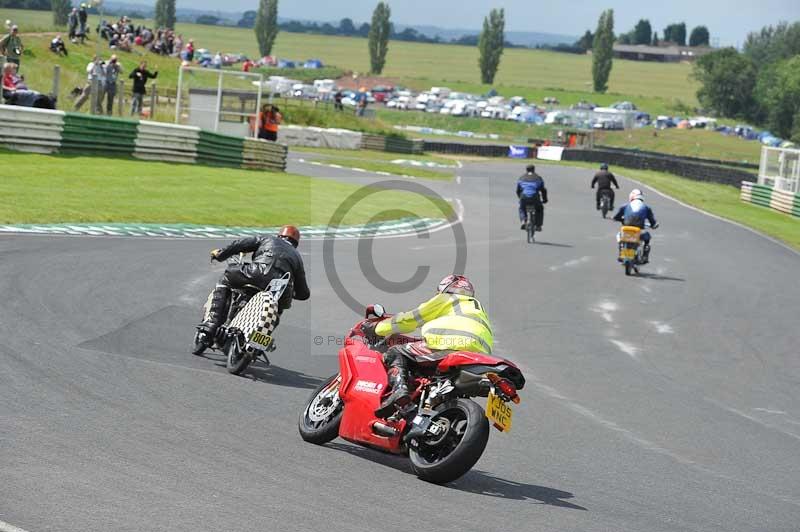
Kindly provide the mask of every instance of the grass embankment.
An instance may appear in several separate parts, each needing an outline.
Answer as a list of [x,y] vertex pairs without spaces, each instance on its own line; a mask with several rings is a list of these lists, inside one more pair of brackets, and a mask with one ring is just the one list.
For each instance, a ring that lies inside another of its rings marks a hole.
[[[740,223],[761,232],[787,244],[795,249],[800,250],[800,219],[763,207],[740,201],[740,189],[727,185],[696,181],[660,172],[622,168],[612,169],[615,173],[645,184],[682,202],[723,218]],[[545,166],[551,164],[579,167],[596,170],[597,164],[568,161],[557,163],[541,160],[537,165]],[[587,179],[591,176],[591,172],[587,172]]]
[[705,129],[681,130],[676,128],[657,131],[651,128],[635,129],[637,130],[596,132],[595,144],[599,145],[659,152],[682,156],[687,156],[735,162],[747,162],[757,164],[760,160],[761,144],[756,141],[749,141]]
[[[279,173],[207,167],[187,164],[163,163],[117,158],[56,156],[0,151],[0,167],[5,169],[0,185],[4,206],[0,214],[0,223],[119,222],[164,223],[184,223],[264,227],[292,223],[299,225],[327,224],[336,208],[359,187],[326,179]],[[411,211],[421,217],[442,217],[451,212],[450,204],[438,199],[432,199],[405,192],[383,191],[352,208],[342,222],[347,225],[395,218],[384,206]]]

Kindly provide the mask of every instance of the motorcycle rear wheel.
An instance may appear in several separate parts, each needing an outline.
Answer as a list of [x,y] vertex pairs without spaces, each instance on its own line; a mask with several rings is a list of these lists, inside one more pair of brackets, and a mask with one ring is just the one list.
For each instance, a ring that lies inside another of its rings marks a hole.
[[303,440],[315,444],[320,445],[330,442],[338,437],[343,411],[343,403],[338,395],[339,381],[339,373],[327,379],[318,387],[314,390],[299,417],[298,430]]
[[470,470],[480,458],[487,444],[490,430],[489,423],[482,408],[471,399],[458,398],[437,406],[433,422],[439,421],[449,428],[443,437],[432,443],[430,438],[421,440],[418,448],[410,448],[409,455],[414,471],[420,479],[437,484],[443,484],[458,479]]
[[226,367],[228,372],[235,375],[241,375],[251,362],[252,361],[252,357],[250,353],[240,348],[238,339],[234,337],[228,339],[225,346],[225,351],[227,359]]
[[633,268],[630,262],[626,262],[625,265],[625,274],[626,276],[630,276]]

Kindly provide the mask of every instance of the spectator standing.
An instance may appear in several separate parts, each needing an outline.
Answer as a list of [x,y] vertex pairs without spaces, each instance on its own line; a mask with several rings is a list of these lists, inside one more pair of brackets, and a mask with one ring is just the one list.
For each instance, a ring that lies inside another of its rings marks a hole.
[[[118,79],[122,70],[116,55],[112,55],[105,69],[105,87],[104,93],[106,100],[106,111],[110,117],[113,113],[114,100],[117,94],[118,86]],[[99,103],[100,107],[102,107],[102,102]]]
[[141,114],[143,103],[143,99],[146,93],[146,84],[149,79],[154,79],[158,76],[158,72],[152,73],[147,70],[147,65],[146,61],[142,61],[138,67],[131,72],[128,78],[133,79],[133,85],[132,92],[133,94],[131,110],[131,115],[137,114]]
[[95,56],[94,60],[90,61],[86,68],[86,84],[75,102],[75,110],[78,111],[92,94],[92,86],[95,80],[97,81],[97,106],[93,111],[98,114],[102,114],[101,105],[103,98],[103,92],[106,78],[105,71],[105,66],[99,56]]
[[248,59],[247,59],[243,62],[242,67],[242,71],[246,73],[250,71],[253,67],[255,64],[252,60]]
[[83,39],[85,38],[87,30],[87,24],[88,14],[85,3],[81,3],[80,8],[78,12],[79,28],[79,33]]
[[9,33],[0,40],[0,55],[5,55],[7,62],[13,63],[20,67],[20,58],[24,49],[21,38],[19,36],[18,25],[12,25]]
[[282,121],[282,116],[277,106],[268,104],[264,104],[259,115],[259,125],[258,138],[270,141],[277,141],[279,125]]
[[74,43],[76,42],[76,35],[78,27],[79,22],[78,17],[78,8],[73,7],[68,16],[68,30],[69,32],[68,37],[71,42]]
[[188,43],[185,50],[186,61],[190,63],[193,61],[195,49],[194,48],[194,44],[193,39],[189,39]]
[[217,52],[213,58],[212,61],[212,67],[216,69],[221,69],[222,67],[222,57],[220,52]]
[[337,90],[337,91],[334,95],[334,106],[335,110],[339,111],[343,111],[344,107],[342,102],[343,98],[343,94],[341,90]]

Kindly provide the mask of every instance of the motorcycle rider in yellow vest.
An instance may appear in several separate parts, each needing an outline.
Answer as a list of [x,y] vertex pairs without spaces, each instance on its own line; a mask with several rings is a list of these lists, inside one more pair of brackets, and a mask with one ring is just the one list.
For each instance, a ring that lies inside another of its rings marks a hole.
[[409,333],[420,327],[424,340],[390,347],[383,356],[383,363],[387,369],[390,392],[375,412],[376,416],[383,418],[389,417],[397,410],[407,406],[410,401],[408,385],[408,361],[419,362],[440,360],[452,352],[463,351],[492,354],[493,334],[489,318],[480,302],[474,296],[475,292],[472,284],[466,277],[459,275],[449,275],[440,282],[435,296],[411,311],[399,313],[389,319],[375,323],[365,322],[361,328],[370,343],[376,343],[380,337]]

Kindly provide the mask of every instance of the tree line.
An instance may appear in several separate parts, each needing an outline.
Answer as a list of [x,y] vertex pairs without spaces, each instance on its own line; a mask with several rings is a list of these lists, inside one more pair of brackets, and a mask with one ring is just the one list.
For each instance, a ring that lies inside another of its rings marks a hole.
[[746,120],[769,129],[774,135],[800,142],[800,21],[790,24],[783,22],[775,26],[767,26],[760,30],[749,34],[741,52],[733,48],[720,49],[700,57],[694,64],[692,76],[702,85],[697,94],[702,106],[722,116]]
[[[670,24],[665,27],[660,38],[657,31],[654,31],[649,19],[640,19],[634,27],[629,31],[615,36],[613,41],[620,44],[647,45],[657,46],[661,44],[670,43],[682,46],[687,46],[687,25],[683,22]],[[710,46],[710,33],[706,25],[699,25],[692,29],[688,39],[688,46]],[[573,48],[585,51],[592,50],[594,41],[594,34],[587,29],[583,36],[573,44]]]

